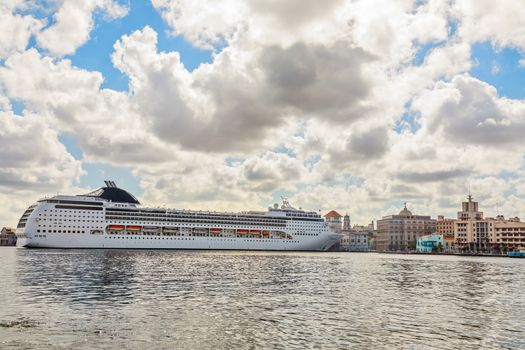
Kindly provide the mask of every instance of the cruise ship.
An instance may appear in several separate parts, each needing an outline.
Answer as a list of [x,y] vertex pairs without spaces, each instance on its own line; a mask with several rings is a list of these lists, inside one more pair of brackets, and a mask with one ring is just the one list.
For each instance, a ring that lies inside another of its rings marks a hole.
[[341,235],[331,231],[319,213],[295,209],[284,198],[282,205],[275,204],[266,211],[228,212],[200,211],[142,207],[139,201],[130,193],[120,188],[112,181],[105,181],[105,186],[85,195],[60,195],[39,200],[24,212],[17,226],[18,246],[33,248],[108,248],[141,249],[246,250],[306,251],[326,251],[340,239]]

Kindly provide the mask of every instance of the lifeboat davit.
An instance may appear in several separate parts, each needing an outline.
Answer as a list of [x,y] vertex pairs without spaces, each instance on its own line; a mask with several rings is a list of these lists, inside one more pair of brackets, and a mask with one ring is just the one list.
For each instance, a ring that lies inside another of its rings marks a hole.
[[111,230],[124,230],[124,225],[110,225],[107,227]]

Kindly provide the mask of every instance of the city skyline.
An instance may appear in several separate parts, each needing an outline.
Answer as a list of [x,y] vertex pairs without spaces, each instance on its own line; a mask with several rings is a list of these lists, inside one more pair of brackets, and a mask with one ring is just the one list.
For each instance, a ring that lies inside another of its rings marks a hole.
[[525,8],[515,1],[436,0],[422,1],[297,1],[277,2],[221,0],[204,5],[185,0],[119,1],[112,0],[68,1],[33,1],[11,0],[0,5],[0,199],[7,204],[0,213],[0,226],[13,226],[28,205],[44,195],[85,193],[111,180],[135,194],[146,204],[179,208],[222,210],[263,209],[287,195],[295,206],[313,210],[349,212],[353,223],[363,224],[400,211],[406,201],[411,212],[424,215],[453,217],[470,191],[487,216],[525,217],[525,150],[522,139],[525,129]]

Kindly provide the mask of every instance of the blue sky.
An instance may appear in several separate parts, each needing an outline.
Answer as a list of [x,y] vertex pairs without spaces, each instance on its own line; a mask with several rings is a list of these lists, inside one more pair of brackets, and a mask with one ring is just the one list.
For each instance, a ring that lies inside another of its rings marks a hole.
[[496,49],[491,43],[485,42],[474,45],[472,49],[472,55],[475,65],[470,72],[471,75],[496,87],[500,96],[516,99],[525,99],[525,66],[520,66],[519,62],[524,56],[519,50],[511,48]]
[[159,13],[153,7],[150,1],[129,1],[129,13],[123,18],[109,21],[105,19],[103,14],[95,13],[95,26],[91,36],[91,40],[77,50],[74,56],[69,57],[76,66],[90,70],[100,71],[104,77],[103,88],[109,88],[120,91],[126,91],[128,87],[127,77],[118,71],[112,64],[110,56],[113,52],[113,45],[123,35],[129,34],[146,26],[153,28],[158,34],[158,42],[157,46],[159,51],[178,51],[182,61],[187,69],[191,71],[203,62],[211,62],[212,54],[211,50],[205,50],[193,47],[182,38],[171,35],[169,29],[163,21]]

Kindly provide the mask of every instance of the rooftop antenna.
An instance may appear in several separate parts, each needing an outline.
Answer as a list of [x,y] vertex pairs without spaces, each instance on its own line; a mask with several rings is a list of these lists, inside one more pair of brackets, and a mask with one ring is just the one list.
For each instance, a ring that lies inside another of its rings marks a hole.
[[470,184],[468,184],[468,198],[469,202],[472,201],[472,197],[471,192]]

